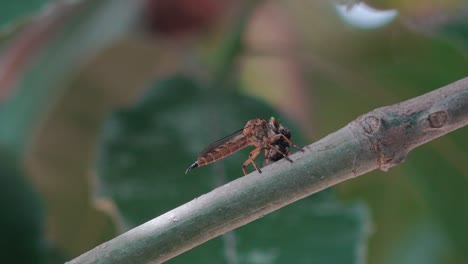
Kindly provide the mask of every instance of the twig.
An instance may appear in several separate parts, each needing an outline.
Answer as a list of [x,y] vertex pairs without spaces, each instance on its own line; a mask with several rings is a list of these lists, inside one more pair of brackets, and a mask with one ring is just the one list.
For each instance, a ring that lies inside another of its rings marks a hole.
[[403,162],[407,154],[416,147],[456,129],[468,125],[468,77],[437,90],[401,103],[377,109],[359,117],[346,126],[315,143],[306,147],[305,153],[297,153],[292,156],[293,163],[282,160],[264,168],[262,175],[255,172],[224,185],[117,237],[74,259],[69,263],[159,263],[172,258],[202,243],[259,218],[284,206],[326,188],[376,169],[386,170]]

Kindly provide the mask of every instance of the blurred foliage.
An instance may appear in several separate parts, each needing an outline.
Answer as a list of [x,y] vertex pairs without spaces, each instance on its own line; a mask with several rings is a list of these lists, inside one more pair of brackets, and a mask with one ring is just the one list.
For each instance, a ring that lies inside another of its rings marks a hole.
[[[195,170],[188,176],[182,171],[192,163],[201,149],[215,138],[219,138],[243,127],[245,121],[258,117],[277,115],[274,110],[258,100],[239,94],[236,90],[218,89],[210,89],[197,85],[185,77],[174,77],[156,83],[137,105],[129,109],[123,109],[115,112],[106,124],[103,135],[98,174],[99,178],[98,189],[99,197],[110,199],[115,203],[119,213],[118,217],[126,229],[141,224],[222,184],[232,180],[241,175],[241,165],[248,155],[247,149],[227,158],[223,165],[213,165]],[[211,263],[231,262],[230,258],[238,259],[242,263],[264,263],[266,258],[268,263],[282,263],[294,257],[298,263],[322,262],[331,263],[358,263],[362,257],[359,251],[367,236],[367,214],[364,206],[344,208],[328,193],[320,193],[288,207],[260,220],[258,224],[244,227],[239,231],[233,231],[225,238],[218,238],[175,259],[170,263],[188,263],[195,260]],[[296,132],[293,139],[298,145],[304,143]],[[231,251],[231,256],[223,256],[223,246],[225,251]],[[225,239],[232,239],[231,246]]]
[[1,4],[0,13],[0,52],[3,47],[2,44],[6,43],[9,39],[23,29],[27,27],[30,23],[35,14],[40,11],[42,7],[54,0],[38,0],[24,1],[6,0],[2,0]]
[[[241,175],[240,165],[247,154],[243,151],[219,163],[197,169],[190,176],[182,173],[205,145],[238,129],[250,118],[279,115],[301,144],[317,139],[341,127],[362,113],[420,95],[467,76],[468,5],[464,0],[435,1],[367,0],[375,8],[398,10],[398,18],[387,26],[373,30],[356,29],[340,20],[333,5],[323,1],[252,1],[258,5],[247,12],[235,1],[187,0],[101,1],[67,1],[66,5],[56,5],[49,14],[41,13],[34,24],[22,23],[48,1],[1,1],[0,26],[23,26],[7,35],[8,40],[22,39],[31,45],[3,45],[0,60],[0,98],[1,102],[0,153],[2,224],[6,231],[2,237],[1,257],[15,254],[17,263],[33,263],[32,259],[58,263],[77,255],[116,235],[118,231],[139,224]],[[301,263],[392,263],[467,263],[468,141],[465,127],[413,151],[405,163],[387,173],[375,172],[337,186],[339,197],[347,202],[361,201],[344,206],[330,189],[291,205],[175,258],[171,263],[189,263],[209,256],[215,263],[281,263],[291,259]],[[41,23],[50,19],[52,13],[63,17],[45,34],[39,31]],[[123,41],[111,37],[130,30],[137,24],[139,36],[134,32]],[[42,37],[27,40],[23,27]],[[146,10],[136,20],[128,15],[138,9]],[[5,72],[14,74],[14,82],[5,82]],[[89,8],[69,10],[90,2]],[[160,77],[182,72],[171,79]],[[17,61],[4,59],[13,54]],[[107,116],[117,105],[119,110]],[[136,97],[141,99],[130,106]]]
[[11,23],[15,23],[15,20],[22,19],[26,16],[31,16],[43,7],[47,3],[55,0],[36,0],[24,1],[6,0],[2,0],[1,4],[0,15],[0,29],[5,26]]
[[0,242],[0,258],[6,262],[25,263],[34,263],[35,260],[41,259],[43,253],[41,248],[44,238],[44,234],[42,226],[43,218],[40,200],[33,188],[25,179],[21,166],[12,158],[6,153],[0,152],[0,185],[3,189],[0,193],[0,209],[2,213],[0,220],[0,224],[3,230]]

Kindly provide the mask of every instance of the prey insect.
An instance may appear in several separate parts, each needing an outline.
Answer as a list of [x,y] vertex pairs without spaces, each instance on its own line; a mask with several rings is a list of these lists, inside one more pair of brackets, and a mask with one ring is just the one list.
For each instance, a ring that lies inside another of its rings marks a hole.
[[[291,134],[289,129],[281,124],[279,124],[275,117],[271,117],[269,121],[269,128],[276,134],[283,134],[286,138],[281,137],[276,140],[272,143],[277,149],[281,151],[280,153],[274,149],[270,148],[271,149],[265,149],[265,159],[264,164],[266,165],[279,160],[283,158],[282,152],[288,156],[290,154],[289,150],[291,146],[290,142],[291,138]],[[289,139],[289,141],[286,140]]]
[[262,119],[253,119],[248,121],[243,129],[237,131],[231,135],[221,139],[211,144],[200,153],[196,161],[186,170],[186,174],[193,169],[203,166],[221,159],[238,151],[248,146],[253,146],[256,148],[251,151],[247,160],[243,163],[242,168],[244,175],[248,175],[245,168],[250,164],[261,174],[261,170],[255,160],[260,153],[264,150],[265,160],[266,165],[282,158],[287,159],[290,163],[294,162],[288,157],[291,146],[302,151],[305,151],[298,146],[292,143],[290,130],[279,124],[276,119],[272,117],[268,122]]

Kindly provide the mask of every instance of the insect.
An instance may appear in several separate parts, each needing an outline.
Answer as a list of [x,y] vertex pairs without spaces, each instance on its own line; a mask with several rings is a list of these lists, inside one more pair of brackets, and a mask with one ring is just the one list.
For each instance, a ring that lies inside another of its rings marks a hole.
[[293,161],[288,157],[290,145],[304,152],[304,150],[290,141],[291,135],[289,129],[279,124],[273,116],[268,123],[265,119],[252,119],[247,122],[243,129],[237,131],[232,134],[213,143],[204,149],[199,155],[196,161],[186,170],[186,174],[195,168],[203,166],[221,159],[238,151],[248,146],[253,146],[256,148],[251,151],[247,160],[243,163],[242,168],[244,175],[248,175],[245,168],[251,163],[260,174],[261,170],[255,162],[255,158],[264,150],[265,159],[265,163],[269,163],[284,158],[292,163]]
[[[269,126],[275,134],[283,134],[290,141],[286,141],[282,136],[273,142],[273,145],[280,151],[288,156],[290,154],[289,150],[291,146],[290,142],[291,138],[291,134],[289,129],[281,124],[279,124],[275,117],[271,117],[269,121]],[[275,150],[271,148],[269,149],[265,149],[265,160],[264,162],[266,165],[279,160],[283,158],[283,155]]]

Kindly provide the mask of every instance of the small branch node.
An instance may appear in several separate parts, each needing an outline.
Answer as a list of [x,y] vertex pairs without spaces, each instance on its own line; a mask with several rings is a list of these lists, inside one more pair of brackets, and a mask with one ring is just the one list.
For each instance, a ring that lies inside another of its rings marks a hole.
[[438,111],[429,115],[428,118],[430,125],[433,128],[439,128],[443,127],[446,123],[447,119],[447,113],[444,111]]
[[363,126],[364,130],[369,134],[371,134],[379,130],[380,124],[381,123],[379,118],[375,116],[369,116],[364,119]]

